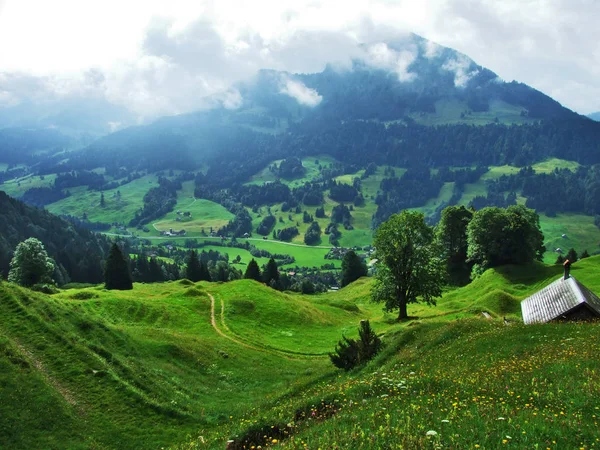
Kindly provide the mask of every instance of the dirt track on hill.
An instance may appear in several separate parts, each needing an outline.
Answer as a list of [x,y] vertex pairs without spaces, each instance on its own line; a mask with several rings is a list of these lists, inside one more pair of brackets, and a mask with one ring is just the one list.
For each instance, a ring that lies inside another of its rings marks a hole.
[[[211,305],[210,318],[211,316],[211,324],[214,330],[221,336],[237,344],[249,349],[263,353],[267,353],[289,360],[303,360],[319,358],[322,358],[326,355],[297,355],[281,350],[254,346],[229,335],[224,332],[217,324],[215,309],[215,299],[213,295],[207,292],[210,299]],[[224,303],[221,299],[220,303],[221,305],[220,319],[221,325],[225,331],[230,331],[225,323],[224,316]]]

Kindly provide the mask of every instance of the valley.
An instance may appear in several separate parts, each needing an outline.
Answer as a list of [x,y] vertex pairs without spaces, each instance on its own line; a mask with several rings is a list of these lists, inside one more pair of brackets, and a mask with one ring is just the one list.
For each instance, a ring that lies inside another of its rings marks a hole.
[[[242,256],[241,263],[246,265],[253,256],[243,249],[210,246],[213,241],[219,243],[218,231],[235,216],[225,208],[214,201],[194,197],[194,181],[185,181],[177,192],[176,203],[172,211],[147,224],[143,230],[127,226],[137,210],[143,207],[146,192],[157,185],[157,174],[143,176],[119,187],[104,191],[105,207],[100,207],[100,193],[81,187],[70,189],[70,196],[45,207],[54,214],[71,216],[108,224],[122,224],[105,231],[110,235],[138,236],[155,244],[164,243],[182,247],[190,238],[206,243],[207,248],[227,254],[231,261],[238,255]],[[316,245],[305,245],[303,237],[310,224],[302,221],[305,210],[324,231],[330,221],[331,209],[340,203],[331,199],[326,192],[322,206],[327,217],[316,217],[317,206],[302,206],[302,213],[292,210],[282,211],[282,202],[256,208],[246,208],[252,219],[252,237],[238,240],[247,241],[258,248],[274,253],[282,253],[295,257],[295,262],[286,267],[320,267],[327,262],[339,267],[340,260],[324,260],[327,250],[332,247],[324,233]],[[559,254],[555,250],[559,248],[565,252],[574,247],[580,254],[584,249],[592,254],[600,251],[600,230],[594,223],[594,217],[580,214],[562,213],[551,217],[540,213],[540,223],[546,239],[545,263],[553,263]],[[398,178],[407,171],[402,167],[378,166],[372,174],[365,178],[364,169],[332,178],[338,183],[352,185],[354,179],[361,179],[359,192],[364,199],[364,203],[353,206],[351,223],[353,230],[341,230],[339,246],[363,248],[371,245],[373,217],[377,209],[376,199],[386,172],[392,169]],[[249,180],[248,185],[260,186],[278,181],[292,188],[322,180],[322,170],[339,166],[339,161],[323,155],[301,159],[305,174],[300,178],[287,179],[278,177],[268,168],[281,163],[275,160]],[[491,166],[474,183],[466,183],[455,204],[469,206],[475,197],[487,195],[487,183],[506,175],[513,175],[519,172],[519,166]],[[455,182],[444,182],[436,197],[428,199],[425,204],[414,208],[433,220],[442,208],[451,203]],[[269,235],[264,238],[255,232],[262,219],[269,211],[276,219],[275,230],[295,225],[300,233],[287,242],[274,239]],[[42,178],[30,176],[25,178],[6,181],[0,188],[18,198],[30,187],[51,186],[57,176],[49,175]],[[555,158],[533,164],[532,168],[536,174],[550,174],[559,169],[574,171],[580,166],[575,162]],[[177,231],[186,230],[185,236],[164,238],[159,232]],[[517,203],[524,205],[527,199],[517,192]],[[261,258],[261,265],[267,261]],[[432,176],[438,171],[432,170]]]

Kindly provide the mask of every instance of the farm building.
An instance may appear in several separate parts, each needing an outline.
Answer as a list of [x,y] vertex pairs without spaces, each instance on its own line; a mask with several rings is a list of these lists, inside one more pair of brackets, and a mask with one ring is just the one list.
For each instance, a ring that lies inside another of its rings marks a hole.
[[540,323],[555,321],[566,321],[589,320],[600,318],[600,298],[584,286],[569,274],[570,264],[567,260],[565,264],[565,275],[523,301],[521,305],[523,319],[525,324]]

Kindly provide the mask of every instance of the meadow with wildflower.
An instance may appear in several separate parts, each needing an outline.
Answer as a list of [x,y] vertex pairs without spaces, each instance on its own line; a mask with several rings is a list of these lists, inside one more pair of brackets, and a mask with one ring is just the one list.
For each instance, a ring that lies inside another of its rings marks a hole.
[[[415,304],[408,310],[412,320],[400,324],[368,299],[372,280],[364,278],[337,292],[313,296],[277,292],[248,279],[224,284],[180,282],[135,285],[132,291],[105,291],[101,286],[68,290],[49,296],[6,283],[0,286],[0,443],[7,448],[241,448],[597,448],[600,384],[598,364],[600,324],[558,324],[527,326],[520,324],[519,301],[559,277],[560,267],[537,264],[527,267],[505,267],[489,271],[466,287],[446,291],[436,307]],[[369,364],[348,372],[337,370],[327,358],[342,334],[355,339],[359,322],[367,318],[384,342],[384,348]],[[600,292],[600,256],[573,264],[572,275],[596,292]],[[493,316],[491,320],[483,319],[482,310]]]

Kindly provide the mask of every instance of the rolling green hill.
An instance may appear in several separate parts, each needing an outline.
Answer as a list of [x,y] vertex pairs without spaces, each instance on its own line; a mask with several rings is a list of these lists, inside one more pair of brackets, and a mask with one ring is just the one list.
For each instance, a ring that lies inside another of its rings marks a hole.
[[[0,389],[0,441],[8,448],[150,448],[176,446],[183,448],[222,448],[230,437],[258,436],[255,445],[274,444],[293,448],[340,447],[377,448],[384,442],[416,448],[432,440],[448,446],[494,448],[506,440],[521,448],[538,443],[554,448],[591,447],[596,438],[596,399],[600,388],[594,374],[600,329],[598,325],[519,325],[519,301],[556,278],[561,268],[539,265],[493,269],[470,285],[444,294],[437,307],[410,305],[411,322],[399,324],[369,300],[370,279],[362,279],[337,292],[313,296],[277,292],[249,280],[220,284],[183,281],[152,285],[136,284],[133,291],[105,291],[101,287],[66,290],[51,297],[4,283],[0,287],[0,382],[9,389]],[[335,370],[325,355],[343,334],[355,337],[358,321],[369,318],[377,332],[384,333],[385,351],[364,369],[346,374]],[[572,275],[598,293],[600,257],[593,257],[574,264]],[[479,312],[488,311],[496,320],[484,320]],[[501,317],[509,317],[513,325],[504,327]],[[438,432],[434,438],[425,437],[428,429]]]

